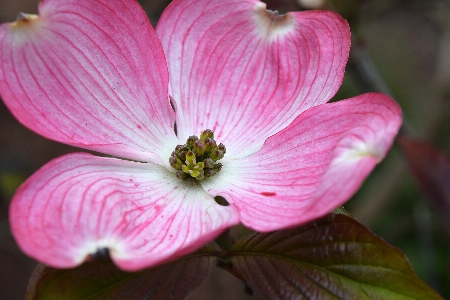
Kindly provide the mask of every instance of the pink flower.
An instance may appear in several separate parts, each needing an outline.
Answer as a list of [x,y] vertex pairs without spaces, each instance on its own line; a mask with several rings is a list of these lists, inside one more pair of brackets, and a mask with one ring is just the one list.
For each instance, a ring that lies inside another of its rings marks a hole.
[[[257,231],[271,231],[304,223],[323,215],[345,202],[358,188],[368,174],[387,152],[401,123],[401,112],[396,103],[387,96],[373,93],[334,103],[326,104],[340,87],[349,50],[350,34],[347,23],[334,13],[320,11],[296,12],[281,16],[265,9],[265,5],[257,0],[175,0],[164,12],[155,32],[141,8],[134,0],[45,0],[39,5],[40,16],[21,15],[16,22],[2,25],[0,29],[0,94],[7,106],[21,123],[47,138],[121,158],[109,158],[80,153],[65,155],[46,164],[19,188],[10,206],[11,229],[21,249],[30,256],[50,266],[64,268],[78,265],[100,248],[109,248],[112,259],[124,270],[138,270],[195,250],[230,226],[241,223]],[[184,144],[189,136],[200,134],[203,129],[213,129],[216,142],[226,146],[221,172],[190,185],[178,179],[168,160],[176,146]],[[230,206],[220,206],[213,198],[220,195],[229,202]],[[171,109],[169,94],[176,110]]]

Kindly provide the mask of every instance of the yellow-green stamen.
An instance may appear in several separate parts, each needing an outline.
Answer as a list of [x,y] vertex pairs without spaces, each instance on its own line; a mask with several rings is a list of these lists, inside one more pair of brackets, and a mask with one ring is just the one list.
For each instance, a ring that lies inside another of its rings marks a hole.
[[218,173],[222,169],[222,164],[216,162],[223,158],[226,152],[226,147],[222,144],[217,145],[214,139],[214,132],[208,129],[202,132],[199,139],[197,136],[190,136],[184,145],[177,145],[169,160],[171,167],[177,170],[176,175],[179,179],[191,185],[198,185],[198,181],[208,178]]

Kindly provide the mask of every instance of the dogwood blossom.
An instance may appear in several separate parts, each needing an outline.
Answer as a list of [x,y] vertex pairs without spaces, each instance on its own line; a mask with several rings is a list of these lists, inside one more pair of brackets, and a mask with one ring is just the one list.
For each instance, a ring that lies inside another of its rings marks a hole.
[[[377,163],[385,156],[401,123],[401,110],[389,96],[372,93],[333,103],[326,103],[334,96],[342,81],[350,45],[350,32],[347,23],[335,13],[322,11],[295,12],[282,15],[266,9],[265,4],[256,0],[174,0],[163,13],[155,31],[136,0],[42,0],[38,15],[20,14],[15,22],[0,26],[0,95],[12,113],[23,125],[50,139],[109,155],[105,157],[84,153],[69,154],[50,161],[27,180],[17,191],[10,206],[10,219],[13,235],[24,252],[47,265],[63,268],[76,266],[100,249],[107,248],[116,265],[125,270],[138,270],[190,252],[216,237],[227,228],[239,223],[258,231],[270,231],[302,224],[327,213],[350,198]],[[219,205],[214,199],[219,196],[225,198],[229,205]],[[200,136],[187,148],[186,141],[192,136]]]

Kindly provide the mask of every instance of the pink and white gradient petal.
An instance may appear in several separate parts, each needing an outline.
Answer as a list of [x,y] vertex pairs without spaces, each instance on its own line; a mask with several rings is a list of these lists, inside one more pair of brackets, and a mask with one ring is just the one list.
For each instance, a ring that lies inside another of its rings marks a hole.
[[81,153],[75,153],[58,158],[47,164],[33,175],[19,188],[10,207],[10,221],[13,234],[22,250],[27,254],[39,261],[54,267],[63,268],[73,267],[83,263],[87,256],[95,253],[98,249],[109,248],[112,259],[120,268],[130,271],[141,269],[190,252],[202,246],[227,228],[238,223],[238,214],[233,207],[220,206],[200,187],[184,187],[165,167],[150,163],[140,163],[109,158],[103,158]]
[[381,94],[369,93],[350,99],[314,107],[304,112],[290,125],[284,130],[269,138],[259,152],[243,159],[231,160],[223,160],[224,167],[219,174],[202,184],[210,194],[223,196],[231,205],[238,207],[242,224],[258,231],[271,231],[304,223],[323,215],[347,201],[356,191],[374,167],[387,153],[401,124],[401,110],[391,98]]
[[334,13],[321,11],[294,12],[281,16],[265,10],[265,4],[256,0],[175,0],[164,11],[156,29],[161,40],[168,60],[170,77],[169,92],[176,105],[178,131],[181,141],[205,128],[214,130],[218,141],[226,144],[228,157],[245,157],[257,151],[268,137],[286,127],[303,111],[313,106],[325,103],[336,93],[342,81],[350,45],[350,32],[347,22]]
[[172,128],[176,118],[168,100],[168,70],[161,44],[145,13],[137,2],[116,0],[47,0],[39,4],[39,16],[29,16],[15,22],[0,25],[0,89],[2,98],[15,117],[27,127],[48,138],[64,143],[109,154],[144,161],[153,161],[162,164],[160,156],[165,160],[178,142]]

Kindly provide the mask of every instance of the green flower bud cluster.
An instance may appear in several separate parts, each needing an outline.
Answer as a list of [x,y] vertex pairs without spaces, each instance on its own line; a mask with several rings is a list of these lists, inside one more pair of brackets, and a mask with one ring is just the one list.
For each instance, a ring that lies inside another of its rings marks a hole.
[[214,139],[214,134],[212,130],[207,129],[201,132],[200,138],[196,136],[190,136],[184,145],[177,145],[175,149],[172,153],[169,162],[172,168],[176,169],[176,176],[181,180],[191,185],[198,185],[198,181],[212,176],[218,173],[222,169],[222,164],[216,162],[223,158],[226,152],[225,146],[221,143],[217,145]]

